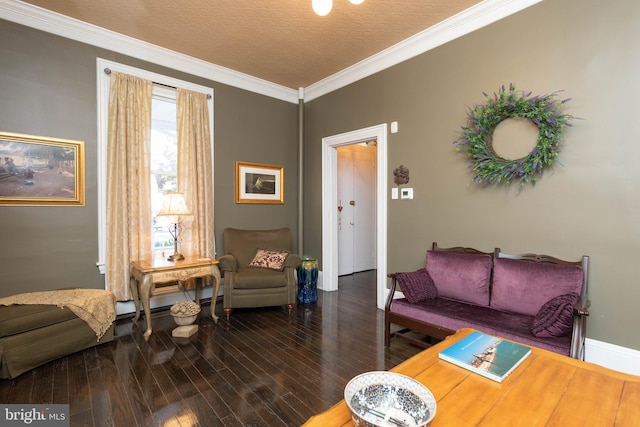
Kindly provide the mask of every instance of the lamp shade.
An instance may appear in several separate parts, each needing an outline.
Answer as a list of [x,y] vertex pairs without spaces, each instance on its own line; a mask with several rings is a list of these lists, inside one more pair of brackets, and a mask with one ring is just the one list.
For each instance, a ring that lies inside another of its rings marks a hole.
[[192,217],[191,213],[187,207],[185,202],[183,193],[179,193],[166,193],[164,197],[163,205],[157,215],[158,216],[167,216],[182,217],[182,219],[187,219]]

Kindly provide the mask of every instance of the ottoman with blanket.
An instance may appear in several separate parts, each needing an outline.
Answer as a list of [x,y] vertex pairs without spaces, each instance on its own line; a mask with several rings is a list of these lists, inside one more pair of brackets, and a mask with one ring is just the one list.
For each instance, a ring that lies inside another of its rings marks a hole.
[[26,293],[0,298],[0,378],[13,378],[29,370],[59,358],[114,339],[114,322],[116,315],[116,303],[114,294],[109,291],[94,289],[81,289],[77,288],[49,291]]

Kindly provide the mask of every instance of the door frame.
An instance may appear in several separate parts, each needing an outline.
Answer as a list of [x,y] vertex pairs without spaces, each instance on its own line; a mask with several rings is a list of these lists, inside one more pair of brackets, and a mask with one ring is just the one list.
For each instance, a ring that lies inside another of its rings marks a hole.
[[378,309],[384,309],[387,291],[386,286],[387,278],[387,151],[387,123],[369,127],[323,138],[322,143],[322,263],[322,283],[321,288],[326,291],[333,291],[338,290],[338,227],[337,214],[338,210],[337,191],[337,147],[369,141],[375,139],[377,143],[377,167],[376,190],[377,194],[376,209],[377,240],[376,257],[377,272],[376,299]]

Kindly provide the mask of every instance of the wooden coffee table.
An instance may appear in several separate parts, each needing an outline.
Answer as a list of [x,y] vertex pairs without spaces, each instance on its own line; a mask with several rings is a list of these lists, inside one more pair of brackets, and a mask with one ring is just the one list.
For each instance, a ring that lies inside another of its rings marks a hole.
[[[424,384],[434,395],[437,401],[437,411],[431,426],[474,426],[479,425],[494,426],[640,426],[640,377],[621,373],[534,347],[531,356],[508,377],[503,382],[499,383],[439,359],[438,352],[471,333],[472,329],[463,329],[438,344],[414,356],[391,370],[412,377]],[[344,400],[330,409],[309,419],[305,427],[353,426],[349,410]]]
[[[213,277],[214,283],[214,290],[212,296],[211,314],[213,319],[217,324],[218,318],[215,314],[215,301],[218,295],[221,279],[217,260],[211,258],[196,256],[191,256],[179,261],[169,261],[164,258],[149,260],[139,260],[131,262],[130,271],[130,286],[134,299],[136,312],[133,322],[137,321],[140,316],[140,302],[142,302],[147,327],[144,336],[146,341],[152,332],[150,312],[150,299],[154,284],[185,281],[192,278]],[[196,301],[200,303],[200,281],[196,282]]]

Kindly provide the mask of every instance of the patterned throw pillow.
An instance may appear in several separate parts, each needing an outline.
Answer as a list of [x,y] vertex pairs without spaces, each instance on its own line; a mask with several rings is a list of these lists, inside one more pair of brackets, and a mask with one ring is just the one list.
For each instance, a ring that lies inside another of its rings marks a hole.
[[579,298],[578,293],[568,293],[553,298],[543,305],[534,318],[531,330],[534,335],[538,337],[558,337],[567,335],[572,331],[573,325],[573,309]]
[[421,301],[429,299],[434,299],[438,296],[437,289],[431,277],[425,268],[423,268],[413,272],[404,272],[396,273],[396,279],[406,299],[412,304]]
[[284,267],[284,263],[286,259],[290,252],[284,251],[275,251],[262,249],[258,249],[252,261],[249,265],[251,267],[255,267],[271,269],[275,270],[282,271]]

